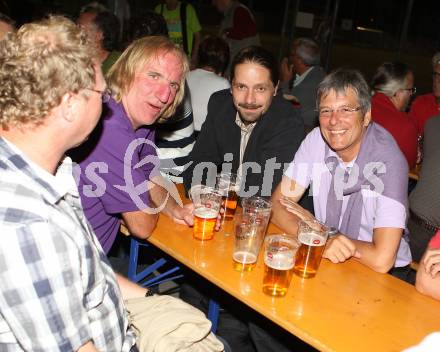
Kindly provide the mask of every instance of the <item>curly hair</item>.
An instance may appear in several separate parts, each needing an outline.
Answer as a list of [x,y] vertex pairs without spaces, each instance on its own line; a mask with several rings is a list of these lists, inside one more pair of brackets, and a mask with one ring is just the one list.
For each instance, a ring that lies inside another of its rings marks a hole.
[[51,16],[41,21],[23,25],[16,33],[10,33],[7,38],[0,43],[0,123],[20,127],[27,124],[38,125],[49,115],[52,109],[60,104],[63,96],[69,92],[76,94],[82,89],[93,86],[95,82],[95,75],[93,59],[96,51],[84,32],[73,22],[62,16]]
[[134,81],[136,73],[152,60],[156,59],[161,54],[172,53],[181,60],[183,73],[180,84],[180,88],[176,95],[174,102],[161,114],[161,120],[168,118],[174,114],[178,106],[182,101],[185,94],[185,77],[189,70],[189,63],[186,54],[169,39],[163,36],[150,36],[138,39],[131,43],[115,63],[110,69],[106,76],[108,85],[112,92],[113,97],[117,102],[121,102],[122,96],[126,94]]

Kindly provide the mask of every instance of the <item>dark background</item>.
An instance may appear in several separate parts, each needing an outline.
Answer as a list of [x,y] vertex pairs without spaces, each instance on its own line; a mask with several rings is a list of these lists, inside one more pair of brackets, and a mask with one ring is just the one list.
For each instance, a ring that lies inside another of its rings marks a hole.
[[[345,65],[361,69],[369,79],[377,67],[384,61],[399,59],[409,64],[414,70],[418,93],[428,92],[431,88],[431,57],[440,47],[440,1],[436,0],[275,0],[243,0],[254,12],[259,28],[262,44],[280,58],[287,50],[289,41],[298,36],[315,36],[321,22],[331,17],[335,4],[339,1],[338,15],[336,19],[332,44],[328,59],[328,69]],[[47,13],[61,13],[75,18],[81,7],[90,1],[84,0],[0,0],[1,10],[15,19],[18,25],[43,16]],[[187,0],[196,8],[204,33],[216,33],[216,28],[222,17],[211,4],[211,0]],[[160,0],[129,0],[131,13],[139,14],[153,8]],[[296,11],[311,13],[314,17],[312,28],[299,28],[293,25]],[[100,0],[104,4],[112,4],[113,0]],[[286,14],[286,2],[291,3]],[[283,28],[284,17],[287,25]],[[407,26],[404,25],[407,16]]]

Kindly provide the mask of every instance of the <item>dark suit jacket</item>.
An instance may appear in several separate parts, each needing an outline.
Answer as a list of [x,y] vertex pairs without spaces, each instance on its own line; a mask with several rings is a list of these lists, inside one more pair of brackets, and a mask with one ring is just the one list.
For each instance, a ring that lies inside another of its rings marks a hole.
[[[245,191],[249,191],[249,187],[258,188],[256,195],[269,196],[280,181],[284,170],[285,164],[291,162],[300,144],[305,136],[303,123],[299,114],[289,102],[285,101],[282,97],[277,95],[273,100],[268,110],[256,124],[249,139],[242,162],[254,162],[260,166],[262,170],[248,169],[245,181]],[[217,172],[222,171],[222,164],[226,153],[231,153],[233,157],[232,164],[232,172],[237,172],[239,165],[241,131],[235,122],[237,110],[235,108],[229,89],[214,93],[209,100],[207,117],[189,158],[193,163],[184,173],[184,181],[187,191],[191,186],[194,168],[196,168],[195,179],[200,179],[200,172],[197,173],[197,164],[204,162],[213,162],[217,167]],[[270,167],[266,167],[266,161],[274,157],[276,162],[281,164],[272,173]],[[207,182],[204,176],[202,183]]]
[[316,98],[318,86],[325,77],[325,72],[320,66],[314,66],[302,82],[301,82],[296,86],[289,89],[290,82],[286,82],[280,86],[284,94],[285,93],[293,95],[300,101],[300,113],[307,130],[311,130],[319,125],[318,116],[316,109]]

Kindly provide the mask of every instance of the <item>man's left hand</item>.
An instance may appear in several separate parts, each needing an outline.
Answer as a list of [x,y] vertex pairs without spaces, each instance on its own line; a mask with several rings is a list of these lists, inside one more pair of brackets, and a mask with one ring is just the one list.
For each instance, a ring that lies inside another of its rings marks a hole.
[[347,237],[341,234],[335,236],[328,239],[325,250],[323,254],[324,258],[328,259],[334,263],[339,263],[344,262],[348,259],[352,257],[360,258],[360,254],[357,250],[355,245],[353,241],[352,241]]

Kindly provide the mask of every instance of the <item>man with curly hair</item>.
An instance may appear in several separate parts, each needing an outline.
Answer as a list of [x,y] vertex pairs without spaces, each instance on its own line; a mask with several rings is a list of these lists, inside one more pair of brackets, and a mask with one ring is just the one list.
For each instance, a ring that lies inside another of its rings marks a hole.
[[[84,215],[73,175],[72,161],[64,156],[66,151],[83,142],[95,127],[101,114],[102,98],[106,96],[106,85],[99,65],[94,58],[93,48],[86,36],[73,22],[62,17],[54,16],[40,22],[27,24],[0,43],[0,230],[3,239],[0,244],[0,351],[132,351],[145,350],[146,341],[164,342],[158,331],[157,309],[154,309],[155,329],[138,328],[140,320],[136,312],[148,313],[153,310],[144,304],[153,301],[149,291],[114,273],[98,241]],[[161,296],[168,313],[182,304],[178,300]],[[224,347],[213,336],[214,347],[207,350],[220,351]],[[202,341],[209,335],[210,323],[197,341]],[[161,324],[168,329],[172,322],[166,313],[166,321]]]
[[102,259],[104,255],[84,218],[72,174],[72,161],[63,157],[66,151],[84,141],[96,125],[101,112],[101,97],[106,85],[100,69],[93,60],[93,50],[84,33],[72,22],[61,17],[52,17],[41,22],[23,25],[19,31],[0,43],[0,179],[0,232],[8,241],[2,241],[0,248],[0,279],[2,283],[0,294],[0,345],[9,350],[54,350],[89,351],[97,350],[130,351],[135,342],[134,332],[128,327],[128,316],[124,309],[120,288],[111,267]]

